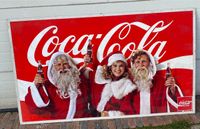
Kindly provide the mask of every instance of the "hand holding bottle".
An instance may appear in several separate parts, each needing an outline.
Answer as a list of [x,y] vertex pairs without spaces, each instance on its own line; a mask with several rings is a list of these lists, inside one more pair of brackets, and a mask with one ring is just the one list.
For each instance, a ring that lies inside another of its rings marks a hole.
[[41,62],[39,60],[38,63],[37,73],[34,79],[34,84],[37,86],[42,86],[44,83],[44,75]]
[[172,74],[171,67],[170,69],[170,65],[168,62],[167,66],[168,64],[166,71],[166,77],[165,86],[169,87],[172,94],[175,94],[175,79]]
[[92,52],[93,54],[92,48],[92,44],[90,39],[89,42],[87,49],[87,53],[84,57],[84,63],[91,63],[92,61]]

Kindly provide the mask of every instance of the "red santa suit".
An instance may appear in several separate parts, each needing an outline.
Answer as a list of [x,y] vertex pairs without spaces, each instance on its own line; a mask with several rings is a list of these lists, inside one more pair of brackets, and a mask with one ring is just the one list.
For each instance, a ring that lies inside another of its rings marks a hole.
[[41,86],[37,87],[34,85],[30,86],[28,90],[28,93],[25,98],[25,103],[26,103],[29,110],[33,116],[34,117],[27,117],[27,116],[24,118],[30,118],[25,120],[26,121],[48,120],[63,119],[70,119],[77,118],[88,117],[87,108],[88,100],[87,95],[88,97],[87,80],[82,75],[80,76],[81,80],[81,84],[79,86],[81,93],[82,94],[79,94],[75,92],[70,92],[68,98],[62,98],[58,95],[57,91],[57,87],[55,87],[55,83],[52,79],[50,75],[50,71],[54,60],[58,55],[63,54],[63,53],[58,52],[53,54],[51,58],[49,63],[47,75],[49,80],[45,81],[45,83]]
[[[97,84],[101,84],[100,87],[96,85],[95,86],[96,92],[94,93],[96,97],[93,96],[92,100],[94,101],[92,102],[96,101],[97,109],[97,111],[101,112],[106,111],[108,112],[108,116],[115,116],[128,115],[133,114],[133,109],[131,101],[132,97],[131,98],[131,93],[136,87],[131,81],[131,80],[126,77],[124,77],[118,80],[114,81],[110,79],[104,79],[102,76],[102,68],[104,67],[100,66],[105,63],[101,63],[97,68],[95,76],[95,81]],[[124,57],[121,53],[111,53],[103,60],[108,60],[108,66],[110,66],[116,61],[122,61],[126,63],[126,61]],[[96,91],[98,90],[99,87],[100,89],[100,91]],[[96,98],[97,96],[97,100]]]
[[[152,67],[148,77],[149,79],[149,84],[151,81],[151,87],[133,91],[133,102],[134,114],[142,114],[144,115],[152,113],[174,112],[178,110],[177,97],[181,96],[182,98],[183,94],[179,86],[177,85],[175,85],[176,92],[175,95],[172,95],[168,87],[165,86],[165,71],[161,71],[156,73],[157,68],[156,67],[155,61],[152,55],[146,51],[145,51],[148,55],[150,59],[150,67]],[[136,80],[136,84],[137,86],[137,82]]]
[[133,87],[132,83],[129,79],[125,78],[123,78],[117,81],[112,81],[106,84],[105,85],[101,94],[101,98],[99,104],[98,102],[97,111],[101,112],[104,111],[108,111],[110,117],[111,116],[118,116],[122,113],[127,115],[129,114],[133,114],[133,108],[131,105],[131,95],[130,93],[137,87]]
[[149,89],[151,90],[145,90],[139,91],[137,90],[133,91],[133,102],[134,114],[145,114],[156,113],[173,112],[177,111],[178,106],[177,101],[177,97],[182,96],[184,96],[183,95],[178,85],[176,85],[176,91],[175,95],[172,95],[168,88],[164,85],[165,81],[163,71],[159,71],[154,77],[153,86]]

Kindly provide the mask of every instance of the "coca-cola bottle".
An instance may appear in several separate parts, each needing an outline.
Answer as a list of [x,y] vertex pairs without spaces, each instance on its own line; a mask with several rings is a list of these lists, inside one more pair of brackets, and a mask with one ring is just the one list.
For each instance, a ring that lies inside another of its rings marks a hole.
[[92,44],[90,39],[89,42],[87,49],[87,53],[90,57],[90,61],[87,63],[91,63],[92,61],[92,52],[93,54],[92,49]]
[[[40,60],[38,61],[37,74],[39,74],[43,79],[44,77],[43,68]],[[42,84],[41,82],[40,85]]]
[[[175,86],[173,85],[168,85],[170,89],[169,92],[169,94],[173,100],[177,102],[177,98],[175,94]],[[170,63],[167,63],[166,73],[165,77],[166,75],[166,81],[167,79],[167,78],[172,77],[173,77],[171,68],[170,67]],[[174,81],[174,78],[173,79]]]
[[166,80],[167,78],[172,76],[171,68],[170,67],[170,63],[167,63],[166,74]]

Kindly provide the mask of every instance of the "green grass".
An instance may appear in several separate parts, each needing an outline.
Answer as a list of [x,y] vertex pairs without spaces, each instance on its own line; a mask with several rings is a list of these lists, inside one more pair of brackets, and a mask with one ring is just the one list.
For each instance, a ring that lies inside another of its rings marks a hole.
[[138,127],[135,129],[190,129],[191,128],[191,124],[189,122],[185,121],[176,121],[178,122],[174,122],[170,124],[161,126],[151,127],[153,126],[143,127]]

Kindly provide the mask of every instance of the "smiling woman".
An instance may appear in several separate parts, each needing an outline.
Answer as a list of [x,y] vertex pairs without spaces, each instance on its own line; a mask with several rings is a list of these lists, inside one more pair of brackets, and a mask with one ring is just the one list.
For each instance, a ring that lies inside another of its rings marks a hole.
[[111,66],[111,70],[112,78],[114,81],[118,80],[123,77],[123,75],[127,73],[126,63],[122,61],[118,60],[119,61],[115,61]]
[[97,111],[100,112],[102,117],[117,117],[127,115],[129,115],[133,113],[133,109],[131,105],[131,92],[136,89],[136,87],[131,81],[128,77],[128,68],[126,60],[124,56],[121,52],[112,52],[107,56],[103,59],[102,63],[98,66],[95,77],[95,80],[97,84],[105,84],[101,94],[101,98],[97,106]]

